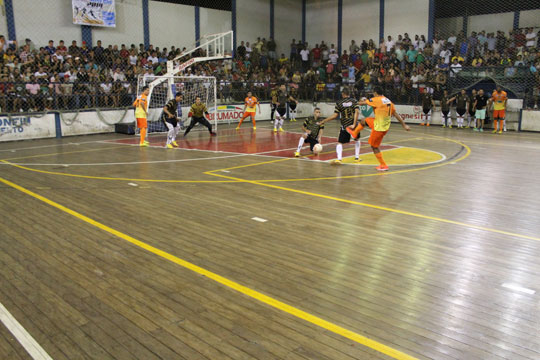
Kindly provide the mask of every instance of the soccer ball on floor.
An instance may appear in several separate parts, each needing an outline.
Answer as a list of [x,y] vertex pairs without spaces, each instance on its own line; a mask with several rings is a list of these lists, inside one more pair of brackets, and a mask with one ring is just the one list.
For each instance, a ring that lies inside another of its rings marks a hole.
[[323,148],[321,144],[317,144],[315,145],[314,145],[313,149],[313,153],[315,154],[319,154],[322,150]]

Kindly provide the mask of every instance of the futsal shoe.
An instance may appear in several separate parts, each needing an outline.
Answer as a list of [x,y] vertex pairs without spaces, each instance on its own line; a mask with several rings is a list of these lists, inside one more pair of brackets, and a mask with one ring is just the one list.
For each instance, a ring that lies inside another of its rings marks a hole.
[[345,130],[350,134],[352,138],[356,140],[358,137],[360,132],[363,128],[363,125],[359,123],[356,127],[357,128],[352,129],[351,127],[346,127]]
[[275,127],[274,126],[273,132],[276,133],[277,132],[277,128]]
[[217,136],[217,133],[213,132],[210,132],[210,136]]
[[465,126],[466,129],[469,129],[471,127],[469,126]]
[[334,160],[330,163],[333,165],[340,165],[342,164],[342,160],[337,159],[335,160]]
[[493,133],[494,133],[494,134],[498,132],[497,129],[495,129],[491,132]]
[[295,152],[294,155],[296,157],[300,157],[300,152]]
[[171,149],[173,149],[174,148],[172,144],[168,144],[167,143],[166,148]]
[[452,128],[452,125],[447,126],[450,128]]
[[139,147],[140,146],[141,147],[148,147],[149,145],[149,143],[145,141],[146,142],[140,143]]
[[483,128],[481,128],[477,131],[484,132]]
[[427,125],[429,128],[430,124],[431,123],[426,123],[426,127]]
[[240,130],[240,127],[238,125],[235,130]]
[[284,132],[283,128],[281,126],[279,129],[280,132]]
[[473,127],[473,131],[479,131],[479,129],[475,127],[474,129]]
[[501,130],[497,133],[502,134],[504,132]]
[[254,132],[256,129],[255,125],[253,128]]
[[426,125],[423,123],[418,124],[421,126],[422,126]]
[[177,142],[176,141],[172,141],[172,145],[175,147],[178,147],[179,146]]
[[360,163],[362,160],[358,158],[355,158],[354,161],[356,163]]
[[385,166],[381,165],[379,166],[377,166],[376,169],[378,171],[382,171],[380,172],[387,171],[389,170],[389,168],[386,164]]
[[446,128],[446,124],[445,126],[443,123],[442,128]]

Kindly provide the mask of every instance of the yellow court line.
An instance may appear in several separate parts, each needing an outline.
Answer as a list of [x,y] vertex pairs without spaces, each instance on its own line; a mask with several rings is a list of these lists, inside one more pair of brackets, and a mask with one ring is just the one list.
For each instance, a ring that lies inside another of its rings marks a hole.
[[239,178],[208,172],[207,174],[238,181],[267,187],[301,194],[350,204],[376,209],[399,214],[411,216],[424,219],[466,227],[510,236],[531,240],[540,241],[540,238],[531,236],[514,233],[506,231],[470,224],[421,214],[372,204],[359,202],[351,200],[325,195],[306,191],[269,184],[253,180],[246,180]]
[[7,161],[34,158],[51,156],[60,155],[78,153],[89,152],[100,151],[104,150],[117,149],[125,148],[125,146],[117,146],[111,147],[113,146],[109,147],[104,147],[96,149],[90,149],[73,151],[65,152],[60,152],[44,154],[35,155],[20,157],[11,158],[5,159],[1,159],[0,161]]
[[407,354],[335,324],[311,314],[231,280],[196,265],[127,235],[66,207],[5,179],[0,178],[1,182],[11,187],[45,203],[115,236],[149,252],[159,256],[196,273],[202,275],[238,292],[301,319],[356,342],[384,354],[399,360],[415,360],[415,358]]
[[91,179],[104,180],[128,181],[139,182],[148,182],[171,183],[234,183],[239,181],[223,180],[219,181],[213,180],[176,180],[154,179],[144,179],[122,178],[103,177],[87,175],[72,174],[50,171],[29,168],[24,166],[11,163],[5,160],[0,160],[2,162],[10,165],[14,167],[29,171],[45,174],[53,175],[57,175],[70,177]]

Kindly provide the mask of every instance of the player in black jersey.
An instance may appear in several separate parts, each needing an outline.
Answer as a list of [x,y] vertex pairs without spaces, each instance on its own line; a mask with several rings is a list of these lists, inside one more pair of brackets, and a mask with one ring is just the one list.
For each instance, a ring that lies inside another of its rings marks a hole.
[[321,142],[322,135],[323,133],[324,125],[319,125],[318,123],[320,115],[320,110],[317,106],[314,110],[313,116],[306,119],[303,124],[303,129],[304,133],[299,140],[298,148],[294,155],[299,158],[301,149],[305,142],[310,143],[310,149],[313,153],[313,147]]
[[[336,147],[337,160],[333,161],[333,164],[342,164],[342,158],[343,144],[349,143],[351,139],[351,135],[346,130],[347,127],[357,123],[359,111],[358,101],[350,96],[350,90],[345,87],[342,91],[342,100],[337,101],[333,115],[321,121],[319,124],[323,125],[327,122],[336,119],[340,116],[341,125],[338,139],[338,143]],[[355,161],[359,162],[360,146],[360,133],[357,138],[354,139],[355,143]]]
[[297,105],[298,101],[292,97],[288,92],[287,94],[286,85],[282,84],[279,89],[276,95],[274,102],[276,105],[276,109],[274,125],[274,132],[280,131],[284,131],[282,128],[286,115],[286,107],[288,102],[294,101]]
[[[296,120],[296,115],[297,101],[295,100],[291,100],[288,102],[289,112],[289,117],[291,122],[295,122]],[[298,97],[298,90],[293,87],[292,86],[289,93],[291,97],[296,98]]]
[[441,105],[442,121],[442,126],[443,128],[447,126],[452,129],[452,121],[450,113],[450,104],[448,92],[447,90],[444,90],[440,101]]
[[475,89],[473,89],[471,94],[469,98],[468,99],[468,125],[465,127],[467,128],[471,127],[471,123],[472,121],[472,126],[475,130],[477,128],[476,126],[476,122],[474,105],[476,98],[477,93]]
[[277,96],[278,90],[277,88],[273,88],[271,91],[271,122],[274,122],[274,117],[277,106]]
[[457,127],[459,128],[463,128],[464,120],[464,115],[465,115],[467,111],[468,99],[465,89],[462,89],[461,92],[456,95],[448,100],[450,104],[451,103],[454,102],[456,107],[457,121]]
[[486,118],[487,106],[491,98],[485,95],[483,89],[480,89],[475,97],[475,101],[473,107],[475,111],[475,117],[477,120],[477,126],[474,130],[478,131],[483,132],[484,123]]
[[435,108],[435,104],[433,98],[430,88],[425,88],[424,91],[421,96],[422,107],[423,109],[423,113],[426,119],[425,123],[422,119],[420,124],[421,126],[426,125],[426,126],[430,126],[431,116],[432,112]]
[[182,99],[182,93],[177,92],[174,99],[169,100],[163,109],[160,119],[168,129],[166,147],[169,148],[178,147],[178,144],[176,142],[176,137],[180,129],[180,126],[178,121],[177,114],[178,105]]

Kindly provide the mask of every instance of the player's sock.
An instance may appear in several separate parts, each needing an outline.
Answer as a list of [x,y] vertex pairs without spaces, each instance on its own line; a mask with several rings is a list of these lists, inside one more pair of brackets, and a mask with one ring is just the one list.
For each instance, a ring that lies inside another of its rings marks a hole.
[[431,115],[429,112],[426,116],[426,124],[430,124],[431,119]]
[[507,130],[506,125],[506,119],[504,119],[502,120],[503,126],[503,130],[506,131]]
[[176,138],[180,130],[180,124],[177,124],[177,125],[174,129],[173,142],[176,141]]
[[342,153],[343,147],[341,143],[338,143],[336,147],[337,158],[338,160],[342,160]]
[[146,138],[147,129],[145,128],[141,128],[140,131],[140,144],[143,144]]
[[355,159],[358,159],[360,154],[361,142],[359,141],[355,141]]
[[238,126],[237,124],[237,128],[240,128],[241,124],[242,126],[243,120],[246,118],[242,117],[239,121]]
[[442,126],[445,127],[447,123],[447,119],[446,118],[443,114],[442,116],[442,121],[441,119],[442,123]]
[[381,166],[387,166],[387,165],[384,160],[382,154],[382,153],[378,152],[380,153],[376,153],[375,155]]
[[297,147],[297,152],[300,152],[305,140],[304,137],[301,137],[299,141],[298,148]]
[[281,129],[283,125],[284,121],[282,118],[279,122],[279,128]]
[[256,122],[254,117],[252,117],[252,123],[254,129],[256,126]]
[[274,129],[277,129],[280,121],[279,120],[277,116],[274,122]]

